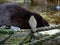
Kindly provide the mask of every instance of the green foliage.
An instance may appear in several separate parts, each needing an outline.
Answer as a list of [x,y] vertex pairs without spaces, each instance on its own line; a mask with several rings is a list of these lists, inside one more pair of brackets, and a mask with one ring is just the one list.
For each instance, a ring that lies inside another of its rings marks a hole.
[[[50,40],[53,40],[55,37],[60,36],[60,32],[53,35],[45,35],[45,36],[41,34],[39,34],[39,38],[40,39],[36,39],[38,38],[38,35],[37,38],[34,37],[37,37],[36,36],[33,34],[37,32],[38,33],[40,31],[46,31],[46,27],[43,27],[36,29],[39,30],[33,33],[31,32],[22,39],[19,43],[21,45],[44,45],[44,43]],[[21,31],[23,30],[19,31],[15,31],[15,30],[4,29],[0,28],[0,33],[5,34],[14,34],[14,32],[18,32],[21,34],[20,32],[25,32],[26,33],[23,34],[27,33],[26,32],[27,30],[28,32],[27,28],[26,31],[23,31],[25,30]],[[53,29],[56,28],[54,29],[60,28],[60,23],[59,25],[55,25],[55,27],[53,28],[48,26],[47,28],[49,28],[47,30]],[[13,41],[15,42],[14,43],[22,38],[20,37],[18,38],[21,38],[17,40],[17,38],[13,38],[12,41]],[[31,36],[33,38],[35,38],[35,39],[34,41],[30,42],[29,41],[31,40]],[[30,29],[28,30],[30,31]],[[15,33],[15,34],[16,34],[17,33]],[[14,40],[15,40],[16,41],[14,41]],[[24,36],[24,35],[23,35],[23,36]]]
[[8,1],[6,0],[0,0],[0,4],[6,3]]
[[[46,42],[50,40],[50,41],[53,41],[56,37],[60,36],[60,32],[58,33],[57,33],[53,35],[46,37],[43,38],[30,43],[26,44],[27,45],[47,45],[43,43]],[[59,34],[59,35],[58,36],[58,34]],[[53,43],[54,42],[52,42],[52,43]]]
[[31,2],[31,4],[29,5],[34,6],[34,0],[30,0]]
[[0,27],[0,33],[5,34],[14,34],[14,31],[13,30],[11,31],[7,29],[1,29]]
[[60,0],[47,0],[48,3],[52,5],[58,5],[58,2],[60,2]]

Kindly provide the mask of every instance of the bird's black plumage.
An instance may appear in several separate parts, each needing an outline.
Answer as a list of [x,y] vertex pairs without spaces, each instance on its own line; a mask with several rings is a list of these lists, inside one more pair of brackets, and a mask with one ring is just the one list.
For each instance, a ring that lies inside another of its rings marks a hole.
[[31,12],[27,10],[18,4],[12,3],[6,3],[1,5],[0,6],[0,27],[1,25],[12,26],[12,25],[15,26],[20,27],[22,29],[30,29],[31,27],[29,25],[29,21],[28,23],[29,20],[32,15],[34,16],[37,22],[37,27],[41,27],[48,26],[49,25],[47,21],[40,16],[39,14]]

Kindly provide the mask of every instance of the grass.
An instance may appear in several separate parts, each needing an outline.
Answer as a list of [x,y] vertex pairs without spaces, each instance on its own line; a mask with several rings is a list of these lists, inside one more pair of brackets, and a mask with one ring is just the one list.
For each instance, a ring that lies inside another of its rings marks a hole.
[[48,14],[40,13],[40,14],[44,19],[48,21],[48,23],[60,24],[60,16],[58,16],[58,12],[54,13],[56,14],[50,15],[52,14]]

